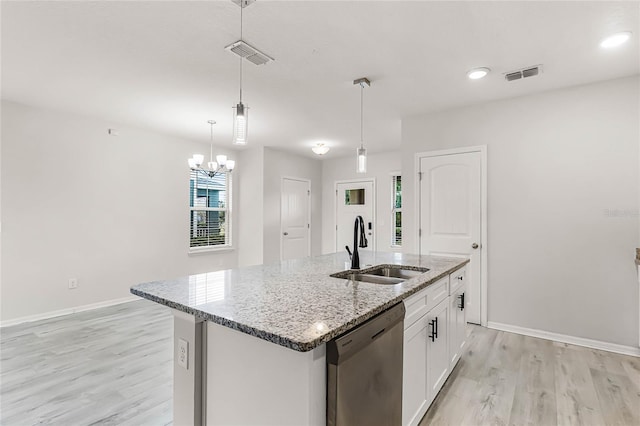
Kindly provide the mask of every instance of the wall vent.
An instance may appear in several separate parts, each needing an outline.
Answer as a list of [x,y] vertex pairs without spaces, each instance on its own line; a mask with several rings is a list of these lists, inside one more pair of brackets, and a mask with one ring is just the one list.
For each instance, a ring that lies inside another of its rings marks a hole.
[[505,81],[512,81],[532,77],[539,75],[542,71],[542,65],[532,66],[528,67],[518,70],[505,73]]
[[249,45],[245,41],[240,40],[225,47],[225,49],[257,65],[262,65],[275,60],[267,55],[261,52],[257,49]]

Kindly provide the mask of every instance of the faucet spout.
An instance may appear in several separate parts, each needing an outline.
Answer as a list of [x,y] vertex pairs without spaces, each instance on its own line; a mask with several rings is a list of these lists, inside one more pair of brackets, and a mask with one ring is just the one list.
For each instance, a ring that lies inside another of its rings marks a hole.
[[354,227],[354,247],[352,257],[351,269],[360,269],[359,260],[358,247],[362,248],[366,248],[368,244],[365,234],[364,220],[363,220],[362,216],[358,215],[355,220]]

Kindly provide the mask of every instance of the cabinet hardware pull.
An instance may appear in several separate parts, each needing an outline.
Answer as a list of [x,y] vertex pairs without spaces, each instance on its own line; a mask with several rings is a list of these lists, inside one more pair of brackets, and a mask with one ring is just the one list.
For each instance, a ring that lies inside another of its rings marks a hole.
[[429,325],[432,329],[432,334],[429,336],[428,337],[434,342],[437,337],[437,318],[434,318],[434,320],[429,322]]
[[458,306],[462,312],[464,309],[464,305],[465,293],[463,293],[457,297],[461,298],[460,299],[460,305]]
[[434,331],[435,338],[438,338],[438,317],[436,317],[435,319],[434,317],[435,327],[435,333]]
[[461,275],[455,278],[459,279],[457,280],[463,280],[463,276]]

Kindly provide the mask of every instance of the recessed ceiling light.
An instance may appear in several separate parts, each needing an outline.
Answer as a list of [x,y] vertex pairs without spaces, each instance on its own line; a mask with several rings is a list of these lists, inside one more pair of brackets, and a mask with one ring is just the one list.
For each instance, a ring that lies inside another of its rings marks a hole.
[[467,75],[469,79],[474,79],[472,80],[480,79],[484,77],[490,72],[489,68],[482,67],[480,68],[475,68],[467,72]]
[[624,32],[620,32],[612,35],[602,40],[600,44],[601,48],[611,48],[616,47],[626,42],[630,39],[632,33],[629,30]]

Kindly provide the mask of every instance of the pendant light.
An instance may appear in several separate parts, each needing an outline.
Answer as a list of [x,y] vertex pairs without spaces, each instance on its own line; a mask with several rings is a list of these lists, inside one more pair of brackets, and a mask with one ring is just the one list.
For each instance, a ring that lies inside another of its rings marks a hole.
[[365,85],[369,87],[371,83],[367,78],[361,78],[354,81],[354,85],[360,85],[361,91],[361,115],[360,142],[360,146],[357,150],[357,162],[356,173],[366,173],[367,169],[367,152],[364,147],[363,140],[363,93]]
[[210,161],[208,163],[208,169],[201,168],[204,158],[203,154],[194,154],[188,161],[189,166],[193,171],[200,172],[209,177],[212,178],[218,174],[223,173],[231,173],[235,166],[235,161],[227,159],[226,155],[216,155],[216,161],[213,161],[213,128],[216,123],[213,119],[208,121],[211,127]]
[[[240,57],[240,78],[239,103],[234,107],[233,130],[233,144],[238,145],[246,145],[248,140],[248,107],[242,103],[242,75],[243,57]],[[243,8],[249,4],[242,0],[241,0],[240,9],[240,40],[242,40],[243,30]]]

